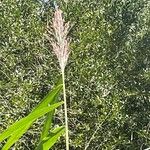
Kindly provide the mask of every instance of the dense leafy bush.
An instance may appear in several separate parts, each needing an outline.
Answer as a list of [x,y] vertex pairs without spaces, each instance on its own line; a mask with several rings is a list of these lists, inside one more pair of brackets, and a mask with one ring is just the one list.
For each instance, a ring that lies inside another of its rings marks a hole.
[[[149,148],[150,142],[149,120],[150,116],[150,40],[149,36],[150,32],[149,24],[150,6],[149,0],[82,0],[78,1],[74,0],[66,2],[59,0],[57,2],[64,12],[66,19],[72,23],[72,28],[69,33],[72,39],[71,48],[71,58],[66,69],[67,97],[69,108],[69,120],[71,144],[71,149],[84,149],[87,145],[89,150],[108,149],[118,149],[122,150],[126,149],[133,150]],[[29,0],[25,1],[21,0],[17,1],[5,0],[0,3],[0,30],[1,28],[0,47],[1,51],[0,58],[0,64],[1,70],[0,74],[1,80],[0,93],[1,105],[1,118],[2,130],[11,124],[16,120],[25,116],[52,87],[58,78],[59,74],[57,70],[58,64],[55,57],[50,51],[51,49],[43,35],[48,20],[52,17],[53,7],[53,2],[49,1],[37,1]],[[34,149],[33,145],[37,142],[39,129],[42,123],[42,118],[35,125],[14,147],[17,149]],[[60,112],[54,121],[58,123],[64,120]],[[63,138],[60,143],[53,149],[64,149]]]

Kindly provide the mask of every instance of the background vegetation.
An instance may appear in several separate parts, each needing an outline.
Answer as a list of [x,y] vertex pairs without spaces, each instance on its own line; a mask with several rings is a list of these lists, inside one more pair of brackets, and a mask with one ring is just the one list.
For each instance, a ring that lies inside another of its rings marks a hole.
[[[65,19],[73,24],[69,36],[72,38],[70,59],[66,69],[66,79],[67,97],[69,109],[70,147],[75,150],[81,150],[88,146],[86,150],[139,150],[143,150],[150,147],[150,17],[150,0],[71,0],[67,2],[59,0],[56,2],[64,12]],[[0,92],[1,126],[0,130],[2,131],[15,121],[27,115],[32,109],[47,93],[52,88],[59,77],[58,63],[56,58],[43,35],[48,21],[50,21],[53,15],[54,5],[53,1],[23,0],[4,0],[0,2],[0,58]],[[17,150],[21,150],[34,149],[39,137],[39,130],[44,120],[40,119],[34,125],[22,139],[13,146]],[[63,122],[63,116],[61,108],[57,113],[54,123],[59,123]],[[60,141],[53,149],[64,149],[63,137]],[[87,145],[92,136],[91,144]]]

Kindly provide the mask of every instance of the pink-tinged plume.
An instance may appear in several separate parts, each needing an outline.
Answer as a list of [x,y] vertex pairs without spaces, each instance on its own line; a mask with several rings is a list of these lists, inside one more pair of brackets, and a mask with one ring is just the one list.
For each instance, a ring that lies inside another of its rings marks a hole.
[[47,30],[48,32],[47,37],[51,44],[53,48],[53,50],[56,55],[58,59],[61,70],[64,70],[67,63],[67,62],[69,55],[69,41],[67,37],[69,30],[69,23],[65,23],[65,22],[62,16],[62,10],[61,10],[58,8],[57,7],[54,14],[54,18],[53,18],[51,27],[48,27]]

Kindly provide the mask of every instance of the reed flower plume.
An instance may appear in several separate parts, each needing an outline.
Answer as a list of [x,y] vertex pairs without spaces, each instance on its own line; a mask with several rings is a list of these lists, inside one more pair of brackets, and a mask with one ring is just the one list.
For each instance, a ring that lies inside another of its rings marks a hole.
[[58,8],[56,8],[56,10],[54,14],[54,16],[52,20],[52,23],[50,27],[47,27],[47,33],[48,31],[47,38],[50,42],[53,48],[53,50],[56,55],[58,59],[61,70],[64,70],[67,63],[67,62],[69,55],[70,51],[69,50],[69,40],[67,36],[69,31],[69,22],[67,23],[66,24],[62,16],[62,10]]
[[52,46],[53,50],[56,55],[58,59],[62,75],[63,85],[63,90],[64,104],[65,120],[66,138],[66,150],[69,150],[69,132],[68,125],[67,108],[66,92],[65,87],[65,78],[64,74],[65,66],[66,66],[70,51],[69,50],[69,39],[67,37],[69,30],[69,23],[65,23],[65,22],[62,16],[62,10],[61,10],[57,7],[55,11],[51,26],[47,27],[47,34],[46,36]]

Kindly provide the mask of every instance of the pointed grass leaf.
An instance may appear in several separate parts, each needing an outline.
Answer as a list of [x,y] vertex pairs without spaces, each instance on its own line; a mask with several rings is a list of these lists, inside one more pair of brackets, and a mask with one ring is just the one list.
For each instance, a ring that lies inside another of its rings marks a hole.
[[61,127],[58,127],[54,129],[51,131],[50,130],[49,138],[53,136],[59,132],[63,129],[65,129],[65,127],[63,126],[59,126]]
[[37,106],[27,117],[20,119],[20,120],[16,122],[3,132],[0,136],[0,142],[2,141],[11,135],[15,130],[16,129],[22,126],[22,121],[23,123],[25,119],[26,120],[29,115],[30,115],[37,110],[43,107],[48,106],[48,103],[52,102],[56,95],[58,95],[60,90],[62,89],[62,85],[59,85],[50,92],[49,93],[42,101],[41,103],[37,105]]
[[40,141],[49,134],[49,130],[51,126],[53,117],[54,115],[54,111],[50,111],[52,112],[47,113],[43,127],[43,129],[41,135]]
[[18,142],[18,140],[28,129],[32,124],[34,122],[29,122],[28,124],[24,125],[20,128],[17,130],[13,132],[12,136],[11,136],[3,147],[2,150],[8,150],[17,140]]
[[[42,131],[40,139],[41,141],[44,137],[48,136],[49,132],[50,129],[52,125],[52,121],[54,114],[55,110],[53,111],[52,111],[46,114],[45,120]],[[54,101],[52,101],[49,103],[50,105],[56,103],[58,100],[58,98],[60,94],[60,91],[59,94],[57,94],[53,100]],[[59,79],[58,83],[55,85],[59,85],[62,79],[61,80]]]
[[[43,145],[44,150],[49,150],[56,142],[60,136],[64,133],[65,129],[66,128],[62,127],[57,129],[56,129],[54,133],[53,131],[53,136],[50,136],[49,138]],[[56,131],[57,131],[57,132],[56,133]]]
[[46,95],[40,103],[40,104],[37,105],[33,111],[34,111],[45,106],[47,106],[52,103],[55,99],[55,98],[59,93],[62,88],[62,84],[61,84],[56,87]]
[[50,136],[44,137],[44,138],[40,143],[37,148],[36,150],[49,150],[56,142],[60,136],[64,133],[65,129],[62,125],[61,127],[58,127],[52,131],[51,132],[49,135]]
[[57,103],[56,103],[50,106],[44,107],[40,109],[38,109],[35,111],[34,111],[26,117],[20,120],[12,125],[7,129],[0,135],[0,141],[2,141],[11,135],[17,130],[22,127],[22,125],[28,124],[30,121],[34,121],[40,117],[44,115],[50,111],[52,111],[56,108],[63,104],[63,102],[59,102]]
[[[53,111],[52,111],[46,114],[45,120],[42,131],[40,139],[40,141],[39,144],[43,138],[47,136],[48,136],[49,132],[50,129],[52,124],[52,120],[54,115],[55,110]],[[60,92],[56,95],[55,96],[55,97],[52,102],[51,100],[49,104],[51,104],[49,105],[53,104],[58,101],[58,98],[60,94]],[[57,87],[61,85],[62,83],[62,78],[60,75],[59,79],[56,84]]]

